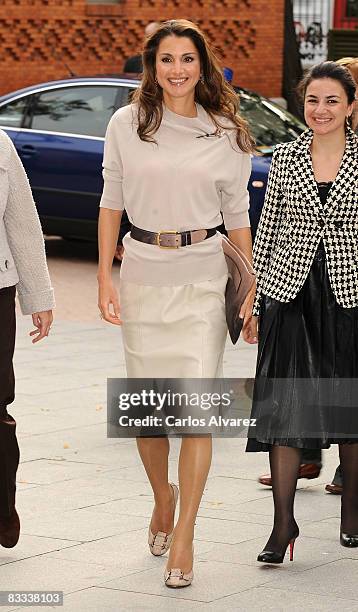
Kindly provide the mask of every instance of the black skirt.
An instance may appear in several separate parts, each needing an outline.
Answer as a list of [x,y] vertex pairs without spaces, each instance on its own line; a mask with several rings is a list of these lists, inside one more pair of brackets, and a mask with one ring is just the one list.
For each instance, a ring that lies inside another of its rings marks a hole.
[[256,420],[256,425],[249,428],[247,452],[268,451],[273,444],[312,449],[329,448],[330,443],[358,442],[358,399],[357,395],[358,363],[358,308],[343,308],[337,304],[330,285],[324,247],[321,241],[314,259],[310,271],[302,289],[291,302],[283,303],[267,296],[263,296],[260,314],[258,356],[251,417]]

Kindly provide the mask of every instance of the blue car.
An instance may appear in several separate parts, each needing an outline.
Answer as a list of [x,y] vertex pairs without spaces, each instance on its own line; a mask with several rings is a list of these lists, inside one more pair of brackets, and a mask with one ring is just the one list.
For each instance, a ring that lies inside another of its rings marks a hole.
[[[139,80],[117,77],[98,77],[74,78],[44,83],[16,91],[0,97],[0,126],[12,139],[28,175],[45,234],[93,240],[97,240],[97,222],[99,202],[102,190],[102,162],[105,130],[111,115],[119,108],[127,104],[133,91],[138,86]],[[253,157],[253,169],[249,184],[251,202],[250,215],[253,233],[255,233],[263,202],[273,147],[278,143],[295,139],[305,127],[295,117],[263,97],[240,88],[235,88],[240,96],[242,114],[248,121],[262,155]]]

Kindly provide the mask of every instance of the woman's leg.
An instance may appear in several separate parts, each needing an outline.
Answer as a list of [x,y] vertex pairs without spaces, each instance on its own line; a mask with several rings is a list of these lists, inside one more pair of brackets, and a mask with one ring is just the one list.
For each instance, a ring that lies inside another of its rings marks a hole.
[[180,568],[184,573],[188,573],[193,567],[192,545],[194,534],[194,528],[198,510],[210,468],[212,455],[212,440],[211,436],[204,436],[199,438],[191,437],[186,437],[182,439],[179,461],[179,479],[180,501],[180,511],[178,521],[175,527],[173,540],[171,545],[168,563],[168,568]]
[[284,554],[290,540],[297,530],[297,524],[294,518],[294,502],[298,473],[301,460],[301,449],[285,446],[273,445],[270,451],[270,461],[274,507],[274,523],[272,532],[264,550],[275,552],[280,554]]
[[159,530],[168,534],[172,532],[173,528],[174,501],[172,489],[168,482],[168,468],[169,442],[167,437],[147,438],[137,438],[137,445],[141,459],[153,490],[155,503],[151,524],[151,531],[155,535]]
[[342,533],[358,536],[358,443],[339,444],[339,451],[341,463],[343,485],[341,522]]

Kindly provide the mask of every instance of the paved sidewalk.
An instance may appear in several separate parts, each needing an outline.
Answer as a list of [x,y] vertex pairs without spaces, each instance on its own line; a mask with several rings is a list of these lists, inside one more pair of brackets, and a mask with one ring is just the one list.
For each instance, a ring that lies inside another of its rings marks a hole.
[[[296,515],[302,532],[296,545],[294,562],[272,567],[259,565],[255,560],[271,529],[272,504],[271,491],[257,484],[257,474],[267,470],[267,454],[244,454],[245,440],[215,440],[214,460],[197,521],[195,543],[195,578],[192,586],[182,590],[170,590],[163,585],[162,577],[166,558],[155,558],[149,554],[146,542],[147,530],[152,510],[151,491],[132,440],[106,439],[105,381],[107,376],[124,376],[124,361],[119,330],[101,323],[57,321],[48,340],[33,348],[26,336],[30,321],[20,316],[16,354],[17,400],[10,410],[17,420],[21,452],[18,491],[18,507],[22,522],[22,535],[17,547],[10,550],[0,549],[0,590],[64,590],[66,612],[167,610],[240,611],[283,610],[358,611],[358,550],[341,548],[338,540],[340,497],[325,494],[323,485],[331,479],[337,462],[337,447],[325,452],[321,478],[311,481],[300,481],[296,504]],[[225,357],[226,377],[253,376],[255,348],[241,344],[238,349],[228,345]],[[176,482],[178,440],[172,442],[170,476]],[[3,607],[3,611],[30,608]]]

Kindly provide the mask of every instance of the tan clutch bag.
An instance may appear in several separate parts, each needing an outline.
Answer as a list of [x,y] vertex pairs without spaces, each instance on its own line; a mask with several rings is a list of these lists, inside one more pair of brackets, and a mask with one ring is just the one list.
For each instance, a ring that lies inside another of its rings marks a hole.
[[239,317],[241,307],[255,280],[255,274],[251,264],[243,252],[231,241],[226,236],[222,235],[222,245],[227,264],[229,276],[226,288],[225,296],[226,318],[230,337],[234,345],[237,341],[241,332],[244,320]]

